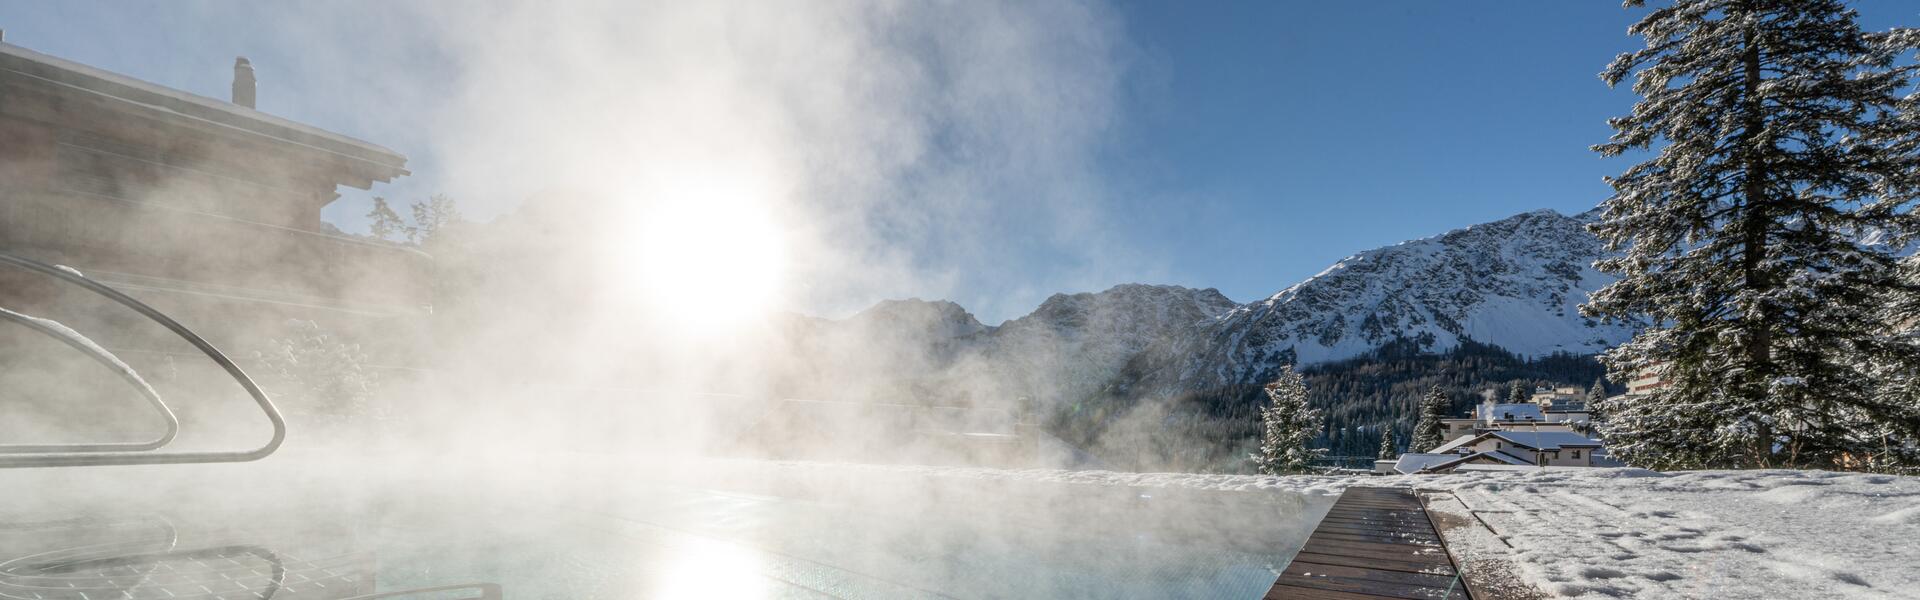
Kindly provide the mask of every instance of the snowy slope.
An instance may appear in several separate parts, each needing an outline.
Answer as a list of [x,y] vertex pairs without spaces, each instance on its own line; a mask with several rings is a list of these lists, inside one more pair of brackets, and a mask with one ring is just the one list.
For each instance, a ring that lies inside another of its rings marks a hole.
[[1435,352],[1451,348],[1468,338],[1529,356],[1556,352],[1595,353],[1630,337],[1630,328],[1597,322],[1579,315],[1578,308],[1591,293],[1613,280],[1590,266],[1605,251],[1600,241],[1585,230],[1583,219],[1542,210],[1360,253],[1266,299],[1240,306],[1184,341],[1154,348],[1141,364],[1152,366],[1155,389],[1194,388],[1254,381],[1285,364],[1309,364],[1358,356],[1396,338],[1414,339]]

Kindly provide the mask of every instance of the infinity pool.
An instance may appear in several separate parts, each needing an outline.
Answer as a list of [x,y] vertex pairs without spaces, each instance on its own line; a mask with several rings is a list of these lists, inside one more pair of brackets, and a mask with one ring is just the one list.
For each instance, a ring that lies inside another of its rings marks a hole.
[[35,490],[33,505],[0,516],[0,598],[353,598],[420,588],[468,586],[395,598],[478,598],[494,592],[522,598],[1259,598],[1331,503],[1324,498],[1278,493],[1183,492],[1114,486],[991,483],[937,478],[838,481],[826,487],[762,478],[726,489],[628,479],[618,467],[571,469],[542,476],[473,478],[452,475],[385,477],[330,470],[328,477],[298,475],[316,469],[258,465],[22,472],[0,472],[0,487]]

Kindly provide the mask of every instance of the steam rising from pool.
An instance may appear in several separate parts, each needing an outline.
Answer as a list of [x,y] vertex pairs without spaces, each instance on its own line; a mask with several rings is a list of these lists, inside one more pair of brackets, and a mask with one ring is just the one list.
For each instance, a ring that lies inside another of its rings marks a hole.
[[[987,298],[975,307],[992,315],[1028,311],[1049,290],[1113,284],[1117,273],[1139,274],[1141,258],[1107,231],[1105,198],[1114,190],[1090,175],[1132,54],[1102,5],[1077,2],[762,2],[327,3],[286,10],[295,16],[196,5],[197,16],[211,23],[251,22],[303,42],[296,64],[261,64],[263,108],[271,109],[275,74],[359,70],[367,94],[327,90],[376,127],[347,134],[397,146],[415,159],[404,189],[447,193],[480,222],[451,229],[423,249],[434,255],[435,306],[405,340],[326,340],[337,351],[300,355],[301,361],[362,352],[352,383],[378,390],[342,424],[291,412],[288,446],[265,462],[236,466],[0,472],[8,490],[35,490],[0,521],[18,523],[19,514],[184,512],[186,522],[217,516],[222,505],[254,510],[294,501],[324,498],[324,508],[293,502],[280,519],[333,518],[391,530],[393,513],[418,516],[418,497],[452,513],[526,504],[631,515],[659,489],[728,489],[780,499],[781,517],[831,510],[930,515],[933,537],[893,524],[832,551],[836,568],[851,570],[907,564],[894,559],[918,539],[932,558],[992,554],[969,544],[1077,548],[1071,538],[1097,526],[1088,516],[1125,514],[1133,506],[1155,516],[1133,535],[1211,553],[1244,514],[1276,524],[1313,511],[1301,500],[1255,501],[1244,513],[1219,513],[1224,503],[1155,501],[1131,488],[1057,485],[1034,491],[902,477],[870,478],[853,471],[822,484],[819,469],[831,467],[738,461],[741,457],[818,456],[800,445],[823,444],[845,462],[980,462],[1032,468],[1064,465],[1023,450],[1015,462],[968,452],[920,450],[895,443],[902,435],[933,427],[969,443],[995,435],[1034,438],[1006,374],[971,369],[948,375],[938,385],[969,399],[963,412],[940,412],[900,381],[926,362],[912,328],[843,330],[831,343],[801,344],[816,321],[792,313],[842,317],[886,297]],[[170,404],[197,406],[183,425],[182,443],[194,447],[240,446],[261,435],[238,391],[189,383],[192,374],[156,381]],[[787,531],[831,534],[829,523],[778,523],[706,530],[696,526],[688,568],[667,569],[700,591],[723,575],[700,573],[701,564],[748,564],[767,556],[746,548],[788,542]],[[302,23],[384,17],[371,40],[308,40]],[[1050,278],[1048,290],[1031,289],[1000,271],[1015,257],[1049,255],[1055,264],[1029,267]],[[228,337],[225,348],[237,356],[271,356],[280,328]],[[540,531],[551,513],[537,511],[490,513],[484,527]],[[351,43],[429,58],[374,66]],[[1278,558],[1290,551],[1236,539],[1237,551]],[[70,390],[74,372],[46,372],[41,389]],[[794,418],[792,401],[815,402],[814,421]],[[416,360],[397,369],[379,356],[409,355]],[[142,368],[201,369],[150,359]]]

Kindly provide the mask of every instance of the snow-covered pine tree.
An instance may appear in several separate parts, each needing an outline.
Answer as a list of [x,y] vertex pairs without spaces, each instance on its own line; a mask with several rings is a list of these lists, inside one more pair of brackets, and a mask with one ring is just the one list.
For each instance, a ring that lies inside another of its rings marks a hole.
[[1383,460],[1391,460],[1397,457],[1398,453],[1394,441],[1394,435],[1392,429],[1386,426],[1380,427],[1381,441],[1378,451],[1377,458]]
[[1596,378],[1593,384],[1587,392],[1587,398],[1588,402],[1596,402],[1606,397],[1606,392],[1603,378]]
[[1277,379],[1264,388],[1271,403],[1262,409],[1263,437],[1259,453],[1249,456],[1263,474],[1283,474],[1309,472],[1311,461],[1324,453],[1325,449],[1311,449],[1307,447],[1320,431],[1322,424],[1320,412],[1307,406],[1307,389],[1302,376],[1288,366],[1283,368]]
[[1527,383],[1517,380],[1510,383],[1507,402],[1511,404],[1521,404],[1529,401],[1531,393],[1530,387]]
[[1450,404],[1445,392],[1436,384],[1426,393],[1421,402],[1421,413],[1408,446],[1408,452],[1428,452],[1445,442],[1442,419],[1447,418]]
[[1891,446],[1911,446],[1920,432],[1920,406],[1890,401],[1864,366],[1880,360],[1886,373],[1920,357],[1896,355],[1878,310],[1887,294],[1899,293],[1895,253],[1917,230],[1913,208],[1920,181],[1920,100],[1903,94],[1916,67],[1902,55],[1920,44],[1920,31],[1863,32],[1841,0],[1680,0],[1652,11],[1628,31],[1646,39],[1646,48],[1619,55],[1600,76],[1611,86],[1631,76],[1642,99],[1629,115],[1612,119],[1613,137],[1594,149],[1607,157],[1657,146],[1658,155],[1609,180],[1615,191],[1592,230],[1622,255],[1598,261],[1597,267],[1621,278],[1595,294],[1583,312],[1612,319],[1646,319],[1653,326],[1603,357],[1616,380],[1642,368],[1661,366],[1669,385],[1650,393],[1601,403],[1611,452],[1633,464],[1655,468],[1803,466],[1847,467],[1854,458]]

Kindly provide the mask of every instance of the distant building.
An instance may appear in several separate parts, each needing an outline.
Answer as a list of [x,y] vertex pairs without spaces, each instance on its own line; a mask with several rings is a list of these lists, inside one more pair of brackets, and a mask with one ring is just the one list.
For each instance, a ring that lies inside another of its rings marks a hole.
[[1583,402],[1588,400],[1586,390],[1576,387],[1564,386],[1560,387],[1536,387],[1530,398],[1533,403],[1544,405],[1577,401]]
[[1627,395],[1644,395],[1665,387],[1670,383],[1664,378],[1669,367],[1666,362],[1657,362],[1636,370],[1627,383]]
[[1470,417],[1442,419],[1446,443],[1426,453],[1406,453],[1394,460],[1376,460],[1374,472],[1380,474],[1438,473],[1459,470],[1510,470],[1518,468],[1620,466],[1606,458],[1602,441],[1587,437],[1593,426],[1584,392],[1571,388],[1539,389],[1533,397],[1538,403],[1496,403],[1490,400],[1474,408]]
[[1492,431],[1572,431],[1584,428],[1589,423],[1589,413],[1584,402],[1572,402],[1547,406],[1536,404],[1505,404],[1489,402],[1475,407],[1471,417],[1443,419],[1444,437],[1448,441]]
[[1494,431],[1450,442],[1435,449],[1433,453],[1451,453],[1466,456],[1491,453],[1499,455],[1499,462],[1539,466],[1593,466],[1593,452],[1603,447],[1602,442],[1571,431]]

